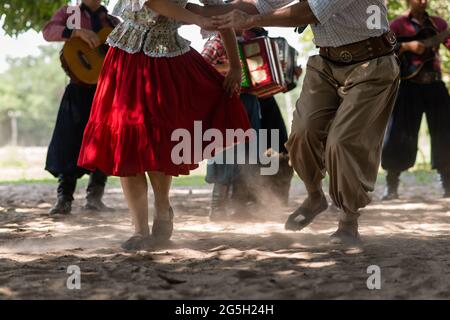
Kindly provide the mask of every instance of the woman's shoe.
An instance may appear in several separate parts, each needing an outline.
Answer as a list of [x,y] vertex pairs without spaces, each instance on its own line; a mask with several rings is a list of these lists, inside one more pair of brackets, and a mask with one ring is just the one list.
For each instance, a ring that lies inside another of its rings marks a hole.
[[171,237],[173,232],[173,224],[174,214],[173,209],[171,206],[169,209],[169,220],[155,219],[153,223],[152,230],[152,236],[155,240],[160,241],[166,241],[170,240]]
[[144,236],[139,234],[135,234],[137,235],[134,235],[120,246],[125,250],[129,251],[133,251],[144,250],[150,248],[152,245],[152,238],[149,236]]

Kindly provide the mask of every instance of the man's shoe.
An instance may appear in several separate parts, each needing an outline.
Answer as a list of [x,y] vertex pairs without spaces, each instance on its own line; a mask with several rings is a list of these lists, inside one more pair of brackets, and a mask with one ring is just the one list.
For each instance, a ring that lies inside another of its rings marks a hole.
[[387,187],[384,194],[382,198],[382,201],[388,201],[395,200],[399,199],[399,195],[397,191],[398,190],[392,190],[388,187]]
[[446,173],[441,173],[441,180],[442,186],[444,190],[443,198],[447,199],[450,198],[450,174]]
[[106,206],[102,201],[103,196],[104,194],[107,177],[105,174],[98,170],[90,174],[88,185],[86,192],[86,203],[84,207],[85,210],[92,211],[103,212],[114,211],[114,209]]
[[58,199],[55,205],[50,209],[49,214],[52,215],[59,215],[57,214],[63,215],[67,215],[71,213],[72,207],[72,201],[67,200],[63,199]]
[[351,221],[343,221],[339,221],[339,225],[338,229],[335,233],[330,236],[330,241],[332,244],[345,245],[355,245],[361,243],[361,239],[358,230],[358,224],[357,220]]
[[74,200],[73,195],[76,189],[77,179],[75,175],[67,174],[61,174],[58,178],[57,197],[57,201],[55,205],[50,209],[49,214],[52,215],[59,215],[57,214],[65,215],[70,214],[72,209],[72,201]]
[[384,194],[382,198],[382,201],[389,201],[399,199],[398,189],[400,181],[400,174],[402,173],[395,171],[389,171],[387,172],[386,181],[386,189]]
[[[310,198],[307,198],[303,204],[292,214],[289,217],[285,225],[286,230],[296,231],[300,231],[313,222],[314,219],[321,213],[328,209],[328,202],[324,194],[316,205],[312,206]],[[313,209],[310,208],[313,207]]]
[[86,199],[86,203],[83,208],[83,209],[87,211],[107,212],[115,211],[114,210],[114,209],[105,205],[102,201],[101,199],[89,198]]
[[215,222],[220,222],[228,220],[227,213],[227,207],[229,188],[229,186],[216,183],[213,188],[211,203],[211,209],[209,215],[210,221]]

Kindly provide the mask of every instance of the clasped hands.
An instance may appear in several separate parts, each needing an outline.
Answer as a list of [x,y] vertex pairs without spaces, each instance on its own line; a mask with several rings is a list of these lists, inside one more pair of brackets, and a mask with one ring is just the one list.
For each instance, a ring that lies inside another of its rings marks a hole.
[[213,31],[222,30],[231,28],[237,30],[244,30],[249,29],[253,27],[252,21],[252,16],[242,11],[238,10],[233,10],[228,13],[221,15],[210,17],[204,17],[201,27],[206,30]]

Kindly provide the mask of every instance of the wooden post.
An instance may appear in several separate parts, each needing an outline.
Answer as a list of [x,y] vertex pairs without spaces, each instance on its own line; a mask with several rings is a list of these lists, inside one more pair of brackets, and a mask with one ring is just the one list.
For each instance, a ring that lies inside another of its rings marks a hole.
[[11,122],[11,136],[10,145],[13,146],[17,146],[18,144],[18,119],[21,115],[22,114],[18,111],[9,111],[8,114],[9,117]]

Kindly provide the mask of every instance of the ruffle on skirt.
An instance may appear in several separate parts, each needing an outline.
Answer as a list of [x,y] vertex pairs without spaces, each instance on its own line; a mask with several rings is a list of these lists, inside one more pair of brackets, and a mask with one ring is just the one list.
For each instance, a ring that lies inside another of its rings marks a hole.
[[[99,169],[108,175],[121,176],[130,176],[150,171],[157,171],[174,176],[183,175],[198,167],[198,163],[183,164],[179,165],[172,162],[171,155],[173,147],[179,143],[170,139],[175,129],[186,129],[194,138],[194,121],[202,121],[202,131],[213,128],[220,130],[225,138],[226,129],[241,129],[246,130],[250,128],[248,117],[238,95],[231,97],[223,90],[223,77],[193,49],[184,55],[171,58],[152,58],[143,53],[129,54],[117,48],[111,48],[106,57],[93,104],[91,115],[84,134],[78,165],[92,171]],[[205,148],[210,142],[205,142],[202,147]]]

